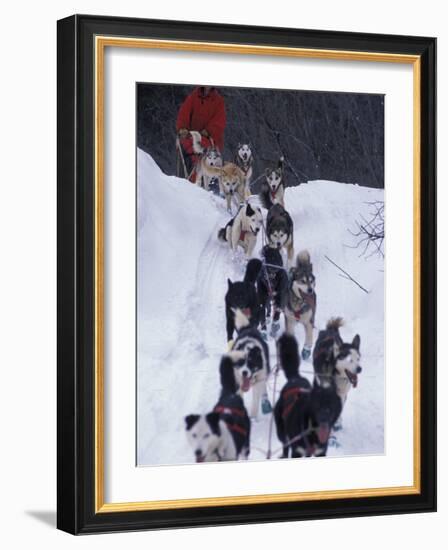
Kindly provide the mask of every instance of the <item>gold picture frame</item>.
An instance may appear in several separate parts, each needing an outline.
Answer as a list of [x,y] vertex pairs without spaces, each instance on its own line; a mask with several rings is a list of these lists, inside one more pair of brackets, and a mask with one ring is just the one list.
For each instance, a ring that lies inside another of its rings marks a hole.
[[[90,458],[82,460],[84,470],[90,468],[84,498],[74,496],[69,507],[66,495],[59,494],[59,527],[72,532],[90,532],[134,528],[136,512],[142,514],[138,528],[155,528],[166,524],[174,527],[182,524],[173,511],[185,512],[188,525],[255,521],[249,507],[269,507],[270,518],[281,517],[288,510],[288,517],[308,517],[302,505],[291,511],[292,505],[328,502],[321,515],[313,508],[316,517],[328,517],[347,499],[356,510],[355,514],[375,513],[389,499],[397,499],[396,513],[413,506],[426,510],[434,508],[433,484],[427,480],[434,477],[433,456],[428,456],[428,447],[422,450],[422,422],[432,418],[431,405],[422,399],[422,348],[428,349],[429,334],[423,334],[422,293],[427,291],[422,283],[422,250],[422,239],[428,247],[430,232],[427,227],[431,213],[424,208],[421,196],[434,193],[434,182],[425,170],[428,164],[434,163],[434,136],[428,138],[428,121],[433,115],[427,98],[434,94],[434,68],[433,61],[435,40],[389,37],[389,42],[373,35],[367,40],[358,34],[358,44],[368,44],[364,49],[356,49],[356,40],[344,34],[314,31],[312,39],[299,31],[270,29],[270,45],[264,44],[257,28],[241,28],[241,43],[230,42],[227,37],[233,26],[219,26],[221,34],[214,28],[215,41],[207,40],[209,30],[206,24],[178,24],[172,31],[177,37],[164,39],[160,36],[170,28],[170,22],[138,21],[138,33],[129,20],[76,16],[59,22],[59,55],[60,87],[66,89],[66,80],[81,80],[88,71],[92,86],[85,104],[93,107],[88,136],[80,147],[93,148],[92,180],[94,192],[89,196],[92,220],[89,234],[93,236],[89,259],[92,263],[91,300],[93,359],[88,366],[74,363],[73,379],[79,376],[79,369],[90,368],[91,416],[82,420],[89,425],[91,447],[87,452]],[[414,385],[413,438],[414,479],[412,486],[256,495],[174,500],[111,503],[105,502],[104,445],[104,286],[104,127],[105,51],[110,47],[259,55],[408,64],[413,66],[413,143],[414,261],[413,272],[414,322],[413,379]],[[67,464],[80,464],[78,456],[65,457],[61,449],[59,485],[67,486]],[[76,499],[85,512],[75,520],[66,512]],[[222,521],[216,520],[216,510],[233,509],[241,515],[224,513]],[[60,216],[66,213],[68,204],[66,199],[59,202]],[[59,117],[65,119],[74,112],[61,107]],[[61,173],[69,165],[60,159],[60,185],[64,185]],[[67,77],[69,60],[77,61],[77,65]],[[429,451],[433,450],[435,434],[431,433]],[[59,359],[59,376],[66,366]],[[435,262],[433,243],[429,243],[434,264]],[[73,486],[79,482],[78,478],[69,480]],[[168,519],[159,515],[165,512],[171,513]],[[284,45],[288,37],[294,44]],[[299,44],[310,42],[314,44],[307,47]],[[422,137],[427,140],[422,152]],[[60,158],[65,154],[60,143]],[[429,436],[425,424],[425,442]],[[201,38],[186,39],[192,34]],[[203,510],[210,510],[209,519]],[[61,232],[61,238],[65,241],[67,237]],[[81,60],[87,67],[78,66]],[[81,436],[73,434],[74,441]],[[191,517],[197,509],[196,519]],[[91,60],[86,59],[90,50]]]

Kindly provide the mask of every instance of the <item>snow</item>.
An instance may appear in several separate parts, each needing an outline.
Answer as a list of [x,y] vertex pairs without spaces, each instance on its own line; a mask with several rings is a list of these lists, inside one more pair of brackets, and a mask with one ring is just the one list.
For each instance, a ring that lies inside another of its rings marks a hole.
[[[221,356],[226,350],[224,297],[227,287],[227,278],[238,280],[243,277],[245,266],[242,256],[233,257],[228,247],[217,240],[217,232],[229,219],[222,200],[183,179],[165,175],[149,155],[138,149],[137,313],[137,465],[146,465],[191,463],[194,459],[185,435],[184,415],[209,412],[216,403],[219,393],[218,369]],[[286,189],[285,204],[294,221],[295,252],[305,248],[310,252],[316,278],[317,307],[315,336],[331,316],[342,316],[346,322],[340,331],[344,340],[351,341],[357,332],[361,337],[362,371],[357,389],[351,389],[342,416],[342,429],[336,433],[337,443],[329,448],[328,456],[379,454],[384,453],[384,260],[376,255],[367,257],[354,247],[356,239],[349,231],[361,214],[368,217],[371,207],[366,203],[384,199],[383,191],[350,184],[325,181],[313,181]],[[260,460],[266,456],[271,415],[260,415],[260,419],[252,423],[251,459]],[[325,259],[326,254],[368,290],[368,295],[344,277],[338,269]],[[312,380],[312,362],[301,362],[301,373]],[[272,449],[277,456],[280,446],[273,426]],[[271,369],[275,364],[275,343],[270,339]],[[268,383],[269,396],[272,400],[275,379],[272,374]],[[284,379],[281,373],[276,381],[276,392],[281,389]],[[295,330],[300,344],[304,334],[301,326]],[[254,253],[257,257],[261,248],[261,238]]]

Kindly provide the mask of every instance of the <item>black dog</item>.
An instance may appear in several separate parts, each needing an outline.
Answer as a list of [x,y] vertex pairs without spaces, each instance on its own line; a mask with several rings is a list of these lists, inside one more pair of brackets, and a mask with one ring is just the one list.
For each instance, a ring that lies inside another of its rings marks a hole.
[[283,451],[282,458],[288,458],[291,452],[291,457],[300,457],[307,456],[309,445],[305,433],[308,427],[310,404],[311,386],[307,379],[299,375],[299,368],[300,362],[297,342],[294,336],[283,334],[278,341],[278,347],[281,365],[287,379],[287,383],[282,389],[274,410],[274,416],[278,438],[283,445]]
[[325,382],[322,386],[315,384],[310,395],[310,399],[308,404],[307,419],[308,426],[311,431],[306,437],[306,444],[307,456],[326,456],[330,434],[340,415],[342,410],[342,403],[341,398],[337,395],[336,385],[332,379],[328,382]]
[[274,310],[272,328],[272,335],[275,336],[279,329],[279,321],[280,315],[285,306],[287,296],[288,282],[288,278],[287,273],[283,267],[283,261],[280,251],[269,246],[265,245],[262,250],[263,266],[257,284],[258,296],[260,304],[260,325],[263,336],[266,337],[266,318],[270,318],[272,303]]
[[269,209],[266,220],[266,234],[269,246],[279,249],[285,248],[287,253],[288,261],[292,263],[294,254],[294,247],[293,238],[294,228],[292,219],[290,215],[281,204],[275,204]]
[[259,323],[260,310],[257,290],[255,284],[259,275],[263,263],[257,259],[250,259],[247,265],[244,280],[240,282],[233,282],[228,278],[228,289],[225,297],[227,341],[232,342],[235,329],[235,310],[240,309],[249,320],[251,326],[257,327]]
[[248,458],[250,450],[250,432],[251,424],[248,414],[241,396],[237,394],[238,389],[235,377],[233,361],[228,356],[224,356],[221,361],[220,368],[220,379],[222,388],[220,396],[218,401],[214,408],[213,412],[218,413],[221,420],[224,420],[232,436],[238,457]]

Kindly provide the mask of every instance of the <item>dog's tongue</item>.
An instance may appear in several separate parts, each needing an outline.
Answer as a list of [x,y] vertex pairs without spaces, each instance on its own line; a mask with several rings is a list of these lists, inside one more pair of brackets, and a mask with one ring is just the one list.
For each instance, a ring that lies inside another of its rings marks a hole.
[[251,309],[249,308],[244,308],[242,311],[245,316],[249,318],[251,317]]
[[358,378],[357,374],[352,373],[346,369],[345,371],[348,378],[353,387],[356,388],[358,383]]
[[327,424],[320,424],[317,433],[319,441],[321,444],[325,444],[327,441],[329,437],[330,432],[329,425]]
[[249,391],[250,387],[250,378],[246,376],[244,376],[242,382],[242,390],[245,392]]

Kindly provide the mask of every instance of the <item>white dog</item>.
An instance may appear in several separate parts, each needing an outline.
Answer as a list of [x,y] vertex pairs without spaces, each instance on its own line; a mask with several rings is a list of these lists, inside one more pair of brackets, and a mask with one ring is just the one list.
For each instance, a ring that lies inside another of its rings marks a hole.
[[218,233],[218,237],[221,241],[229,243],[232,250],[236,251],[239,245],[243,249],[247,258],[251,257],[257,241],[257,237],[262,226],[263,220],[261,209],[249,203],[242,206],[235,217],[230,220],[225,227],[221,228]]

